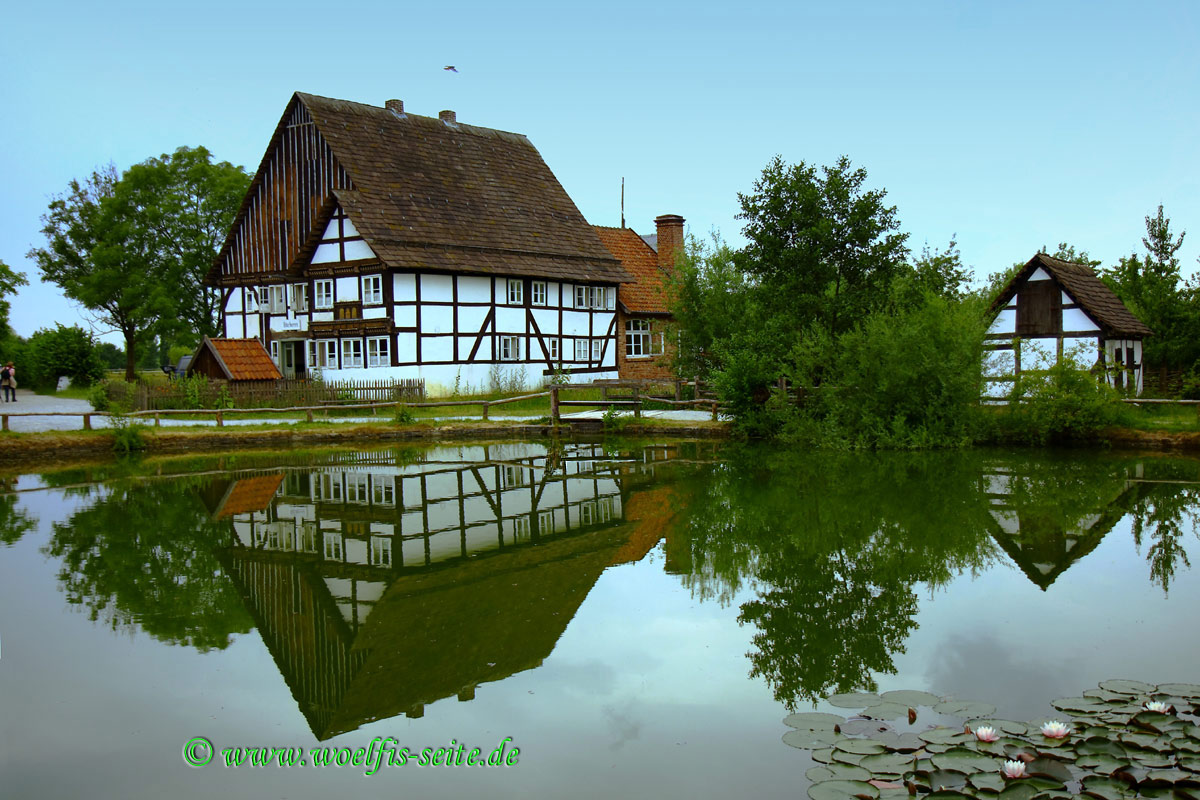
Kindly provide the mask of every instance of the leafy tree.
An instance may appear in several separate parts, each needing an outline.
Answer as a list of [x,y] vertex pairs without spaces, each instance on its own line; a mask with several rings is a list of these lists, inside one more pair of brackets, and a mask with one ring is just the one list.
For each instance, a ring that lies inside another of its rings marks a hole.
[[122,350],[111,343],[107,342],[98,342],[96,347],[97,353],[106,370],[119,369],[124,367],[125,363],[125,356]]
[[971,269],[962,263],[956,240],[952,235],[946,250],[931,249],[926,242],[919,257],[914,260],[913,267],[917,284],[941,297],[953,300],[962,299],[965,295],[973,274]]
[[225,163],[211,164],[207,149],[179,148],[174,154],[153,158],[133,167],[119,178],[112,164],[82,181],[72,179],[65,194],[53,199],[43,219],[46,246],[29,251],[44,277],[95,314],[100,322],[119,331],[125,339],[126,379],[133,381],[141,349],[156,335],[189,327],[206,332],[215,330],[217,301],[214,293],[200,286],[200,280],[215,256],[220,232],[227,228],[249,181],[243,170]]
[[47,388],[54,387],[59,376],[67,376],[75,386],[87,386],[103,377],[105,368],[92,334],[77,326],[67,327],[57,323],[55,328],[40,329],[29,338],[25,351],[25,372],[28,382],[36,386]]
[[736,265],[734,251],[714,233],[711,246],[689,235],[681,258],[670,276],[667,290],[677,344],[675,352],[675,366],[677,374],[688,376],[708,376],[713,366],[716,344],[745,327],[749,298],[747,278]]
[[5,263],[0,260],[0,339],[7,338],[13,334],[9,323],[10,301],[10,296],[16,293],[18,287],[28,285],[28,280],[24,274],[14,270]]
[[885,301],[892,278],[903,271],[907,255],[906,234],[900,233],[895,207],[884,205],[885,190],[865,190],[866,170],[852,167],[848,157],[842,156],[835,164],[818,169],[803,162],[788,166],[778,155],[769,163],[749,194],[738,194],[747,244],[738,256],[741,267],[761,285],[763,298],[774,311],[788,317],[792,327],[799,329],[817,322],[831,334],[842,333]]

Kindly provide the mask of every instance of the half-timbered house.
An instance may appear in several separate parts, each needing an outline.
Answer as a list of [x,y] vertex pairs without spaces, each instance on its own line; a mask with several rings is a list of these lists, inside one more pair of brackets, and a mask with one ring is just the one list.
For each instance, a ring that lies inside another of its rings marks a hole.
[[407,113],[398,99],[379,107],[297,93],[289,102],[207,280],[221,289],[225,336],[260,338],[286,377],[299,377],[316,370],[345,379],[420,377],[432,385],[482,384],[499,374],[536,386],[557,370],[587,378],[617,377],[617,288],[631,279],[600,241],[528,139],[522,135],[459,123],[451,110],[432,118]]
[[1013,380],[1024,370],[1043,370],[1057,363],[1067,353],[1098,372],[1111,385],[1140,395],[1143,383],[1142,339],[1152,333],[1098,277],[1089,266],[1061,260],[1039,252],[1011,279],[992,305],[993,320],[986,336],[985,397],[1002,400],[1009,392]]
[[655,246],[629,228],[595,227],[605,246],[622,264],[634,281],[620,285],[617,302],[617,362],[620,378],[634,380],[669,380],[674,377],[670,365],[671,352],[665,330],[671,318],[667,303],[667,283],[675,265],[675,259],[683,246],[683,217],[676,215],[662,215],[656,218]]

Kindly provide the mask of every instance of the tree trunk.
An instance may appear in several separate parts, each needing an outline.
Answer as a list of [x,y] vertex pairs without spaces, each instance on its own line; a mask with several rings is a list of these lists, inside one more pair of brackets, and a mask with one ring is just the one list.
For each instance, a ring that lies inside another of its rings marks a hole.
[[136,382],[136,360],[137,356],[136,349],[136,339],[131,333],[125,332],[126,366],[125,380],[128,382]]

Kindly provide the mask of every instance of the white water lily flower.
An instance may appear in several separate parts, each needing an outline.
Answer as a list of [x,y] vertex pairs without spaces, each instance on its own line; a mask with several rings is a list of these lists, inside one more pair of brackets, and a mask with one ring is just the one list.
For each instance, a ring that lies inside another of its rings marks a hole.
[[977,739],[982,742],[993,742],[998,740],[999,736],[995,728],[994,727],[985,725],[975,729],[974,733]]
[[1065,738],[1071,733],[1070,727],[1063,723],[1056,720],[1045,723],[1041,728],[1041,733],[1048,738],[1058,739]]
[[1003,765],[1002,770],[1002,774],[1005,778],[1012,779],[1016,779],[1026,777],[1026,766],[1024,762],[1019,760],[1006,760]]
[[1171,706],[1168,703],[1160,701],[1151,701],[1143,703],[1143,706],[1146,710],[1165,714],[1170,713]]

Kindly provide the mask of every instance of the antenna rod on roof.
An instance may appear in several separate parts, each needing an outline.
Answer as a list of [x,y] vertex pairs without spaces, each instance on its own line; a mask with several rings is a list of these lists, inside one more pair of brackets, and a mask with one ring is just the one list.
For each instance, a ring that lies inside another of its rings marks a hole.
[[621,228],[624,229],[625,227],[624,202],[625,188],[625,180],[622,176],[621,183]]

